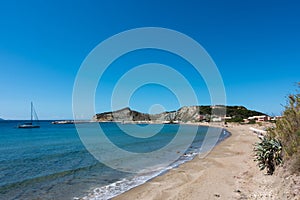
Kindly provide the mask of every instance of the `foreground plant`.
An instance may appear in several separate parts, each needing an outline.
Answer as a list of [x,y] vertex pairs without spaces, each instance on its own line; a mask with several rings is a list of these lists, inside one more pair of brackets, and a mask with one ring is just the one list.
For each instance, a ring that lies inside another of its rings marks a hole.
[[281,165],[282,161],[282,146],[280,141],[274,138],[268,137],[267,136],[260,138],[261,142],[256,143],[254,148],[255,156],[255,162],[256,160],[261,171],[262,170],[267,169],[267,173],[268,175],[272,175],[273,174],[275,170],[275,166]]
[[[284,110],[282,118],[276,122],[276,128],[268,131],[268,135],[273,138],[278,138],[282,143],[283,154],[285,162],[288,167],[291,171],[291,173],[295,173],[300,174],[300,91],[296,89],[296,94],[292,94],[288,96],[287,103]],[[300,90],[300,81],[298,84]]]

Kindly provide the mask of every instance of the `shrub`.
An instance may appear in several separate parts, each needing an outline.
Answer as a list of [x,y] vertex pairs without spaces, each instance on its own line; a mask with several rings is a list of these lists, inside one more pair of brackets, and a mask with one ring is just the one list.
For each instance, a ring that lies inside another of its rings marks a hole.
[[231,119],[227,119],[224,121],[228,122],[231,122],[240,123],[244,121],[242,117],[234,117]]
[[[296,165],[300,163],[300,107],[300,92],[296,92],[298,93],[289,95],[287,104],[285,107],[282,118],[276,121],[276,128],[272,129],[268,132],[269,137],[279,139],[282,143],[283,147],[284,159],[287,160],[291,160],[291,163],[295,163]],[[291,168],[295,168],[300,170],[299,166],[291,166]],[[300,83],[298,83],[298,87],[300,88]]]
[[250,120],[249,120],[248,124],[256,124],[256,121],[252,119]]
[[282,152],[282,146],[280,141],[274,138],[269,137],[265,136],[266,137],[261,138],[261,142],[255,144],[254,150],[255,154],[255,162],[256,160],[261,171],[262,170],[267,169],[267,174],[272,175],[275,170],[275,166],[280,165],[282,162],[282,155],[281,150]]
[[[288,100],[288,104],[285,108],[285,110],[281,119],[277,120],[276,124],[276,128],[270,131],[270,136],[279,138],[282,141],[283,145],[284,152],[286,157],[290,157],[297,153],[300,153],[299,144],[300,146],[300,94],[295,94],[293,95],[289,95]],[[299,86],[300,88],[300,84],[299,82]]]

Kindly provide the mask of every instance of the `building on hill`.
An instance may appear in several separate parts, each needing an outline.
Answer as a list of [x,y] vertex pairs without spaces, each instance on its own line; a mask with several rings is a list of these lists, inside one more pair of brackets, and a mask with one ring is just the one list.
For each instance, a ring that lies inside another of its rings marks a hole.
[[270,119],[270,117],[266,115],[262,115],[260,116],[256,116],[248,117],[248,120],[255,120],[256,122],[260,122],[269,121]]

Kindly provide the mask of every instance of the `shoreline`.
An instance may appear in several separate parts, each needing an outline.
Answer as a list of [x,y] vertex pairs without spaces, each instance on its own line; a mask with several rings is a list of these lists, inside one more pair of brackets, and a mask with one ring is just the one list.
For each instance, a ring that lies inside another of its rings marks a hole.
[[[184,164],[190,162],[199,155],[203,157],[208,154],[205,152],[200,153],[201,148],[197,148],[196,147],[197,151],[192,151],[184,154],[175,162],[167,168],[152,172],[148,174],[140,175],[132,177],[128,179],[127,178],[105,186],[92,188],[88,195],[80,198],[74,196],[74,199],[89,199],[93,200],[100,199],[114,199],[135,188],[137,188],[156,178],[164,175]],[[180,123],[181,125],[194,126],[212,128],[216,128],[221,130],[220,137],[215,145],[217,146],[224,141],[230,137],[231,137],[231,133],[221,124],[217,123],[212,124],[212,123],[208,124],[200,123]],[[121,193],[118,192],[118,189],[114,191],[114,187],[119,188],[123,188]],[[221,133],[225,135],[221,138]],[[132,124],[137,124],[136,122]],[[161,124],[160,122],[156,124]],[[225,130],[226,134],[224,132]]]
[[247,196],[249,192],[245,187],[245,181],[241,180],[249,174],[249,166],[253,172],[264,174],[254,165],[252,154],[253,144],[259,140],[256,134],[255,134],[249,130],[250,125],[228,126],[230,127],[218,126],[214,127],[225,128],[231,135],[217,145],[203,158],[198,154],[190,161],[184,163],[158,176],[151,179],[143,184],[133,188],[113,198],[115,200],[122,200],[143,199],[147,200],[158,199],[193,199],[198,200],[200,196],[202,199],[217,199],[215,198],[228,199],[241,198]]

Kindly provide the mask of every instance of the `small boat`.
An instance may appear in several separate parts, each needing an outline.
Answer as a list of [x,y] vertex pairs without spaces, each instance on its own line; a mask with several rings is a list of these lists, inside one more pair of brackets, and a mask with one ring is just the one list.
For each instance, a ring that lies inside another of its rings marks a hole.
[[[35,110],[33,106],[33,104],[31,101],[31,118],[30,122],[25,123],[18,126],[18,128],[39,128],[41,127],[37,124],[33,124],[34,121],[36,121],[38,122],[38,118]],[[35,120],[34,119],[35,117]]]
[[88,120],[90,121],[84,120],[78,120],[80,121],[76,120],[78,121],[72,120],[64,120],[60,121],[54,121],[50,123],[55,124],[75,124],[86,123],[90,123],[93,121]]
[[62,121],[56,121],[50,122],[53,124],[72,124],[76,123],[72,120],[64,120]]

